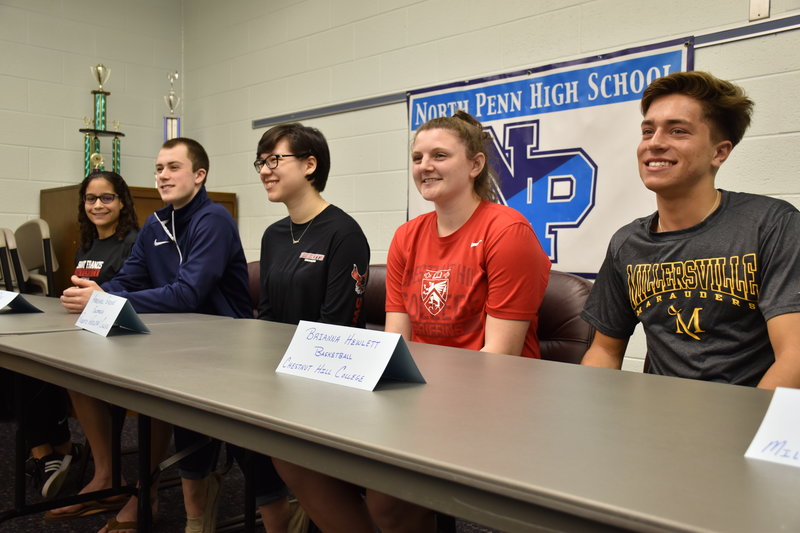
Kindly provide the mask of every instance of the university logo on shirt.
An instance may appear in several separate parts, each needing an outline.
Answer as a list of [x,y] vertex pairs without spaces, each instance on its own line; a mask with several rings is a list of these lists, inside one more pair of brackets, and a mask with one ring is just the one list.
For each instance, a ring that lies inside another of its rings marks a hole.
[[448,295],[450,273],[450,269],[434,271],[429,270],[424,273],[422,281],[421,292],[422,301],[427,310],[434,316],[438,314],[444,307],[446,303]]

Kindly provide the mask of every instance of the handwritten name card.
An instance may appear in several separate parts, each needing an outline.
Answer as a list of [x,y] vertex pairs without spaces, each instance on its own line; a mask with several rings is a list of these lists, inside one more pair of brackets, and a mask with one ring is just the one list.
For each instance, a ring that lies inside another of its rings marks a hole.
[[8,306],[12,312],[31,313],[39,313],[43,312],[24,298],[20,293],[2,290],[0,290],[0,310]]
[[113,326],[119,326],[136,332],[149,333],[149,330],[140,319],[127,299],[99,291],[95,291],[78,319],[75,325],[81,328],[103,336],[108,336]]
[[400,334],[304,321],[300,321],[289,346],[275,372],[304,377],[359,389],[372,391],[381,378],[420,383],[426,383]]
[[745,457],[769,461],[792,466],[800,467],[800,389],[780,388],[775,389],[773,397],[759,429],[745,454]]

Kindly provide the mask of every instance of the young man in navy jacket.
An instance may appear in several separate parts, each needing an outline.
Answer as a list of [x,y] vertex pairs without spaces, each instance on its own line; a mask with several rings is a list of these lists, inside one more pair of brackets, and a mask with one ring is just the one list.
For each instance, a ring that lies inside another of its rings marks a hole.
[[[74,286],[65,290],[60,300],[68,311],[80,314],[94,291],[105,291],[127,299],[138,313],[192,312],[228,316],[234,318],[252,317],[248,294],[248,276],[246,262],[236,224],[227,210],[209,199],[204,186],[209,166],[207,153],[198,142],[187,138],[174,138],[163,144],[156,161],[155,181],[161,198],[168,205],[148,217],[126,262],[115,278],[101,285],[73,276],[71,280]],[[217,478],[210,476],[213,447],[207,446],[181,462],[181,475],[188,521],[186,531],[214,531],[214,516],[219,486]],[[107,407],[99,400],[71,393],[75,407],[93,450],[107,450],[110,458],[109,417]],[[135,529],[136,499],[132,499],[102,531],[126,528]],[[153,433],[159,437],[153,448],[153,462],[158,463],[166,453],[170,434],[168,424],[154,422]],[[175,427],[176,448],[180,450],[205,437],[190,431]],[[101,464],[101,476],[96,475],[82,492],[110,487],[110,465],[107,473]],[[69,514],[80,512],[80,506],[74,506]]]

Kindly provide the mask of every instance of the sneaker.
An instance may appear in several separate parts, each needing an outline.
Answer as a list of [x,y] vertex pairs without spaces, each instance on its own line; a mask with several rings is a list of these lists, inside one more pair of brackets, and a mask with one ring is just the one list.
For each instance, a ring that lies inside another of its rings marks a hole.
[[73,458],[73,454],[62,455],[58,453],[54,453],[36,461],[39,474],[39,479],[43,482],[41,490],[42,496],[47,499],[51,498],[57,495],[66,479]]

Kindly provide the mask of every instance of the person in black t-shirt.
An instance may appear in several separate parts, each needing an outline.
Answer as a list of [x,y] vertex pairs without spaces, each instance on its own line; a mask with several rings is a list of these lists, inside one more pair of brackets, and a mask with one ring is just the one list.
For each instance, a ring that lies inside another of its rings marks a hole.
[[[129,191],[122,177],[114,172],[94,172],[84,179],[79,190],[78,211],[81,238],[76,260],[76,270],[82,276],[101,282],[111,278],[121,266],[130,251],[137,234],[138,225]],[[81,452],[81,447],[72,445],[67,418],[67,399],[64,389],[32,378],[20,376],[19,380],[27,398],[20,423],[31,451],[28,468],[43,496],[48,499],[58,493],[71,467]]]
[[[370,253],[367,239],[357,222],[342,210],[326,201],[321,195],[327,181],[330,164],[328,144],[320,131],[296,123],[275,126],[266,132],[259,142],[254,165],[271,202],[282,202],[287,208],[289,216],[269,226],[263,235],[261,247],[261,294],[258,318],[292,324],[304,320],[349,326],[364,327],[365,319],[361,313],[363,297],[366,288]],[[351,502],[361,506],[362,524],[349,523],[350,532],[372,527],[356,486],[284,461],[272,461],[313,521],[324,531],[331,530],[327,520],[332,512],[338,512],[341,508],[329,499],[330,494],[341,494],[343,509],[352,515],[346,505]]]

